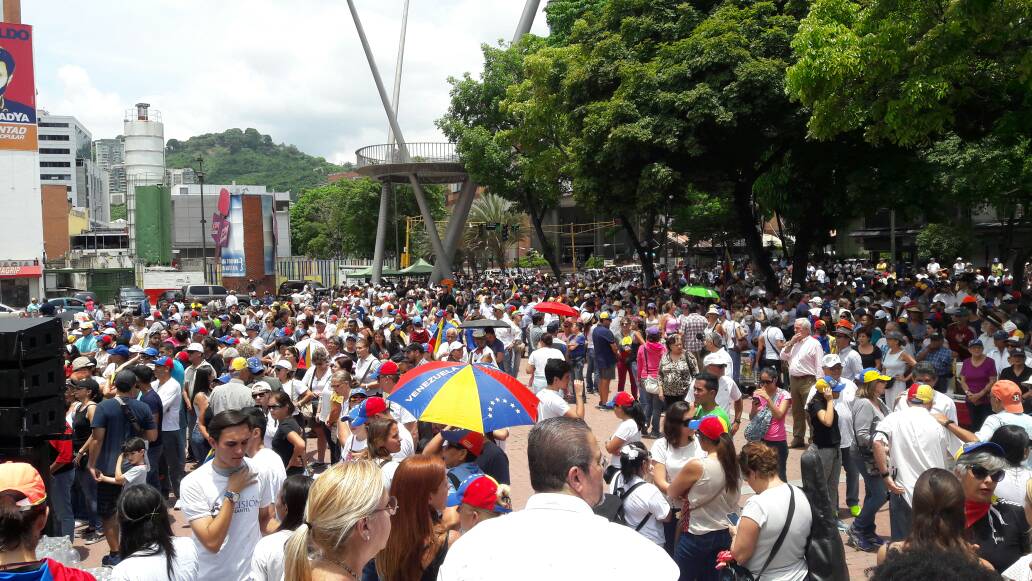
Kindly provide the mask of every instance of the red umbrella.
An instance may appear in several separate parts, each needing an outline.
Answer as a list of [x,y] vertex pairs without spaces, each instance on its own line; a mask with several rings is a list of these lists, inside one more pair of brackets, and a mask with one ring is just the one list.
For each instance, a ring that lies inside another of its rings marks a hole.
[[579,315],[579,311],[571,306],[557,302],[542,302],[535,305],[533,308],[540,312],[553,314],[561,316],[572,316],[574,317]]

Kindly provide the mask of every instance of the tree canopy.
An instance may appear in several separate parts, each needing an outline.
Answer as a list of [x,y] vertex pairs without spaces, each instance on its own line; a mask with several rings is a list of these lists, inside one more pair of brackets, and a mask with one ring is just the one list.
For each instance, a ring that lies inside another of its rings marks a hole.
[[309,156],[292,145],[276,144],[269,135],[264,135],[252,128],[244,130],[234,128],[222,132],[195,136],[183,141],[171,139],[166,143],[166,166],[170,168],[197,168],[197,156],[203,157],[207,183],[236,183],[264,185],[273,191],[289,191],[295,193],[324,183],[329,174],[345,171],[349,167],[333,164],[320,157]]

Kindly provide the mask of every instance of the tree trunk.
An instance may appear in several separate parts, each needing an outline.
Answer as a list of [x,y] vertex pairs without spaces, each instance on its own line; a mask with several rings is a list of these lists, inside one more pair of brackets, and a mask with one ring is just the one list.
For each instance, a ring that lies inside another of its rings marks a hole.
[[561,279],[561,271],[558,260],[555,254],[555,250],[551,242],[545,235],[543,228],[544,209],[539,213],[535,204],[529,194],[524,194],[525,205],[529,211],[533,227],[542,247],[544,257],[548,262],[554,275],[557,279]]
[[752,181],[743,181],[736,183],[733,193],[733,207],[745,240],[746,246],[754,267],[754,273],[764,281],[764,285],[768,293],[775,296],[779,291],[779,284],[770,261],[770,257],[762,242],[762,232],[758,231],[756,218],[752,205]]
[[[635,231],[628,217],[621,213],[618,218],[642,264],[643,273],[646,287],[651,287],[655,278],[655,270],[653,261],[649,250],[645,247]],[[652,218],[647,225],[649,234],[647,243],[651,242],[652,236]]]
[[810,252],[814,242],[814,236],[811,229],[804,227],[796,234],[795,243],[793,247],[792,258],[792,281],[793,285],[797,284],[801,286],[805,283]]

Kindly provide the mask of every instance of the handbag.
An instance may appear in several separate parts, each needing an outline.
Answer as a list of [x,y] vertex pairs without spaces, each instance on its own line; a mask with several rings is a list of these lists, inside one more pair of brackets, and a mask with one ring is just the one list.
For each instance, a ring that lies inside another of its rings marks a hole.
[[748,569],[737,563],[733,562],[729,563],[724,567],[718,570],[718,581],[757,581],[761,579],[763,574],[769,566],[779,551],[787,534],[793,520],[795,507],[795,498],[794,487],[788,483],[790,494],[790,501],[786,520],[759,573],[754,576]]
[[661,386],[658,376],[658,369],[656,376],[649,376],[648,364],[649,358],[647,352],[644,357],[646,365],[646,376],[642,381],[642,388],[648,393],[652,395],[660,394]]
[[[313,399],[311,399],[303,405],[297,407],[301,416],[307,420],[312,420],[315,414],[314,413]],[[314,382],[314,372],[308,386],[310,393]]]
[[752,442],[762,440],[769,430],[773,417],[771,407],[780,403],[781,399],[781,390],[778,390],[775,395],[775,401],[763,407],[760,411],[753,415],[746,427],[744,434],[747,441]]

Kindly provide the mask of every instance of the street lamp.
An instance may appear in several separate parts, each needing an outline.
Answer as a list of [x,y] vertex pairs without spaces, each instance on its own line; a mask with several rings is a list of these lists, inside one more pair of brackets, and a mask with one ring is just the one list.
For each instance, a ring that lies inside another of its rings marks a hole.
[[204,204],[204,181],[205,175],[203,169],[203,158],[199,155],[196,159],[198,165],[197,176],[200,186],[200,212],[202,256],[202,273],[205,283],[208,282],[206,262],[206,235],[205,226],[206,222]]

